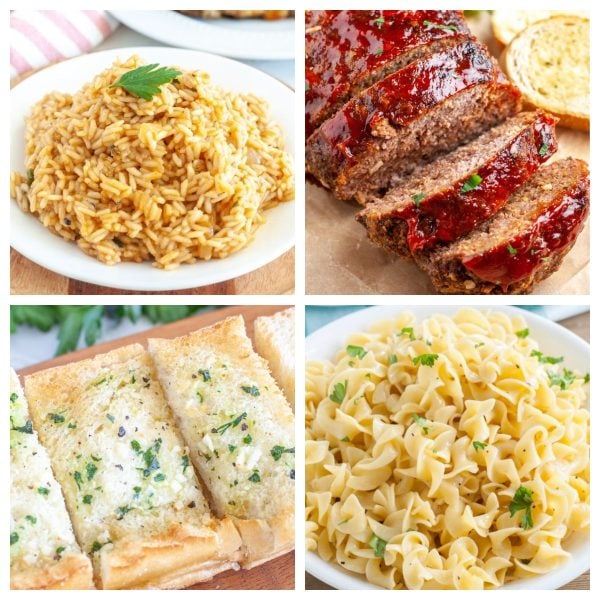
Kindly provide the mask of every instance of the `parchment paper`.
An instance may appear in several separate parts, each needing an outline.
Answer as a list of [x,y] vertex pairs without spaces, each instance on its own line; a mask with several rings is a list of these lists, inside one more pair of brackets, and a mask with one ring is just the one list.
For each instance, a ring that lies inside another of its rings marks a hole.
[[[427,276],[413,264],[376,247],[366,237],[365,228],[353,219],[360,208],[356,203],[345,203],[334,199],[329,192],[315,185],[306,183],[306,293],[311,294],[433,294],[435,291]],[[554,294],[577,295],[589,293],[589,227],[588,223],[557,272],[534,288],[533,294]],[[559,150],[550,161],[571,156],[589,161],[589,137],[587,133],[558,127],[557,131]],[[494,55],[499,56],[499,48],[492,38],[488,13],[483,13],[476,21],[470,21],[473,31],[487,44]]]

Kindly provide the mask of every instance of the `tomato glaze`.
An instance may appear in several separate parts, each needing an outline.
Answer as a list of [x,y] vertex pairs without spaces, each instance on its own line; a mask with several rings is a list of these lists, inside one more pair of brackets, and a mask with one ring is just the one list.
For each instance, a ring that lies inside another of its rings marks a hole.
[[469,232],[500,210],[506,203],[512,193],[522,184],[529,179],[534,172],[556,152],[557,146],[554,130],[556,120],[550,115],[540,113],[530,127],[515,136],[510,145],[504,148],[490,161],[475,171],[482,181],[473,190],[463,192],[463,187],[472,174],[459,181],[450,188],[427,197],[420,202],[419,206],[411,205],[402,210],[394,212],[392,216],[405,219],[408,224],[408,233],[407,240],[411,251],[419,250],[431,246],[439,241],[452,241]]
[[430,109],[447,99],[471,87],[492,81],[502,77],[485,49],[476,42],[467,41],[445,51],[428,56],[385,78],[348,103],[320,127],[314,135],[333,157],[340,162],[352,164],[370,138],[386,136],[382,131],[390,124],[400,127],[408,124]]
[[336,105],[349,99],[353,86],[362,87],[359,82],[369,78],[373,72],[383,70],[406,52],[439,39],[468,35],[469,30],[461,11],[441,11],[425,10],[421,11],[367,10],[346,11],[325,10],[321,11],[305,11],[306,34],[305,117],[307,138]]
[[589,211],[589,176],[561,194],[560,199],[553,207],[539,215],[535,222],[524,232],[513,237],[510,241],[482,254],[462,259],[463,266],[482,280],[498,283],[506,292],[510,284],[529,276],[543,266],[546,261],[574,242],[582,228]]

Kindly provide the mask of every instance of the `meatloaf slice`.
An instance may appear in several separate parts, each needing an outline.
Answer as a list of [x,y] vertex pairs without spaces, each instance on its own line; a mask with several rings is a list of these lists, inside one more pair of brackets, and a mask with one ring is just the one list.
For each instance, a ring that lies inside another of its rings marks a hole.
[[305,89],[305,117],[307,138],[325,119],[330,117],[348,100],[382,78],[404,67],[414,60],[448,47],[471,36],[462,11],[432,10],[315,10],[305,12]]
[[393,177],[407,175],[419,166],[473,138],[517,112],[520,107],[520,93],[505,78],[485,48],[477,42],[470,40],[413,62],[401,70],[381,80],[347,103],[332,117],[320,126],[306,142],[306,169],[339,199],[346,200],[356,197],[359,201],[369,194],[378,194],[385,191]]
[[589,211],[589,172],[585,162],[569,158],[541,167],[533,177],[516,191],[503,209],[468,235],[448,245],[429,252],[415,252],[416,263],[427,272],[437,290],[443,293],[480,294],[520,294],[529,292],[533,284],[544,279],[556,270],[581,231]]
[[356,217],[366,228],[368,236],[375,244],[408,258],[411,252],[431,247],[441,241],[452,241],[467,233],[501,209],[514,191],[530,177],[557,149],[554,127],[555,118],[540,111],[521,113],[494,127],[472,142],[457,149],[433,162],[418,168],[385,195],[383,199],[372,202]]

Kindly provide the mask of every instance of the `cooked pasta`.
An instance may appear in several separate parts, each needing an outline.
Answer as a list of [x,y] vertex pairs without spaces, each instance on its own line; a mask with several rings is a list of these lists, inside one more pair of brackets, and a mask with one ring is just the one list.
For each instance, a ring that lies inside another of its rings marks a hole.
[[497,587],[509,581],[551,571],[569,556],[562,543],[574,532],[589,530],[589,414],[587,410],[587,378],[566,368],[560,357],[545,356],[530,335],[523,317],[463,308],[453,318],[437,314],[417,325],[409,312],[376,324],[368,332],[353,334],[332,361],[308,361],[306,372],[306,548],[386,589],[481,589]]

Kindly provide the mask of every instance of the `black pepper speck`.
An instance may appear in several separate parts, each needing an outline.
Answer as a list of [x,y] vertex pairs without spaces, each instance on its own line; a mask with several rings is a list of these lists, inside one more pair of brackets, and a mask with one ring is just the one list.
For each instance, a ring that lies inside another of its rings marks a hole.
[[122,426],[120,426],[118,432],[118,437],[122,438],[123,437],[126,435],[126,431],[124,427]]

